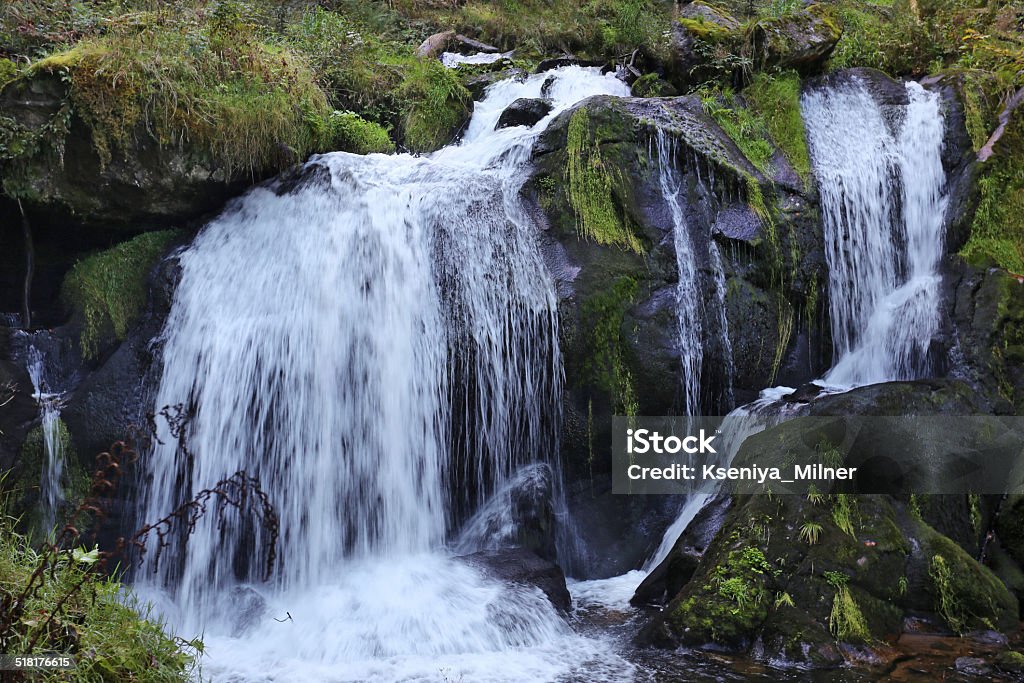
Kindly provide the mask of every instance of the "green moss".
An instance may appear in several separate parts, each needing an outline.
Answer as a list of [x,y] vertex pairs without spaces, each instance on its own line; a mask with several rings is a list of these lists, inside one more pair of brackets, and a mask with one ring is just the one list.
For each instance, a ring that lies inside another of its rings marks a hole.
[[910,0],[898,0],[889,7],[852,0],[839,0],[834,6],[834,13],[837,21],[842,27],[842,35],[830,59],[830,67],[834,69],[862,66],[876,68],[891,74],[909,74],[920,73],[928,67],[937,55],[936,45],[926,31],[925,25],[919,21],[910,5]]
[[170,230],[143,234],[103,252],[86,258],[75,264],[64,279],[62,296],[82,325],[80,341],[82,353],[85,358],[95,358],[102,346],[116,340],[124,340],[130,326],[142,311],[147,295],[147,278],[154,264],[179,236],[179,232]]
[[772,176],[771,158],[774,152],[764,120],[758,117],[754,112],[739,104],[731,88],[705,87],[699,93],[704,112],[714,119],[752,164],[762,173],[768,176]]
[[667,97],[674,96],[678,94],[675,88],[669,83],[661,78],[655,73],[648,73],[640,77],[632,84],[631,93],[634,97],[642,97],[646,98],[657,97]]
[[970,262],[981,265],[991,261],[1014,273],[1024,273],[1024,226],[1020,219],[1024,212],[1024,113],[1018,108],[994,149],[994,154],[986,161],[979,164],[981,174],[977,183],[979,202],[972,221],[970,238],[960,253]]
[[591,383],[608,392],[614,410],[625,415],[636,415],[638,411],[638,399],[628,361],[627,343],[622,329],[625,315],[636,299],[639,288],[637,281],[630,277],[624,276],[619,278],[605,291],[589,298],[582,306],[581,315],[584,323],[591,332],[585,357],[584,372]]
[[795,71],[787,71],[777,75],[757,74],[744,92],[744,97],[760,120],[764,122],[768,135],[785,156],[806,186],[810,186],[812,179],[812,172],[810,158],[800,106],[800,77]]
[[976,629],[1000,630],[1009,628],[1017,623],[1017,602],[995,575],[988,569],[977,562],[953,541],[929,529],[924,535],[926,539],[925,550],[929,559],[929,589],[933,596],[935,610],[953,631],[960,633]]
[[578,109],[570,118],[567,135],[567,161],[565,171],[567,199],[576,216],[578,234],[581,238],[595,241],[599,244],[620,246],[641,254],[643,248],[627,218],[616,203],[615,190],[629,183],[620,169],[609,166],[602,158],[600,145],[591,129],[590,118],[585,109]]
[[369,122],[352,112],[334,111],[327,121],[331,127],[331,135],[339,148],[358,154],[381,153],[392,153],[395,148],[386,130],[377,123]]
[[723,559],[709,575],[706,583],[693,589],[691,594],[674,606],[668,620],[681,632],[689,631],[698,639],[706,638],[718,643],[733,644],[749,635],[765,619],[772,604],[766,583],[774,572],[763,551],[756,546],[743,545],[741,541],[726,553]]

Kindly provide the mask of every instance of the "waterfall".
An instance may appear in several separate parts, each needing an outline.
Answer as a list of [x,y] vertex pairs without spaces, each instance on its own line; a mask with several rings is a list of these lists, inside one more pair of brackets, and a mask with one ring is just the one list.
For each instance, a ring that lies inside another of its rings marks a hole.
[[945,176],[941,161],[943,122],[938,97],[914,82],[906,84],[909,101],[893,133],[879,104],[874,100],[863,83],[855,79],[841,86],[808,91],[802,98],[802,108],[822,202],[829,280],[829,296],[835,364],[823,380],[832,386],[849,387],[892,380],[914,379],[930,373],[928,350],[939,324],[939,277],[937,270],[944,246]]
[[[881,108],[859,80],[840,86],[809,91],[802,97],[802,110],[821,196],[825,232],[835,364],[822,380],[834,389],[846,389],[865,384],[924,376],[929,373],[928,348],[939,327],[939,266],[944,242],[945,174],[941,163],[943,120],[938,97],[913,81],[906,84],[908,104],[893,134]],[[781,387],[764,390],[759,400],[731,411],[723,425],[724,462],[729,463],[745,439],[788,418],[795,408],[778,400],[791,390]],[[690,496],[654,553],[644,565],[644,574],[659,566],[710,496]],[[677,257],[681,262],[690,257],[691,248],[677,239]],[[682,215],[674,198],[662,190],[674,217]],[[711,254],[716,272],[722,277],[720,258],[714,249]],[[680,301],[686,300],[682,285],[684,266],[680,265]],[[724,284],[717,287],[724,301]]]
[[[594,68],[566,67],[520,81],[501,81],[479,102],[461,143],[424,157],[332,153],[313,158],[299,174],[254,189],[204,228],[180,259],[181,277],[164,331],[163,365],[155,407],[182,405],[187,417],[183,450],[165,427],[148,459],[148,487],[140,513],[156,520],[199,491],[241,469],[259,478],[280,513],[279,561],[272,586],[256,584],[265,532],[238,513],[204,517],[188,539],[174,539],[160,566],[149,553],[139,583],[183,633],[206,632],[208,658],[203,673],[234,680],[459,680],[547,680],[592,661],[628,668],[594,641],[575,636],[538,590],[503,584],[452,558],[443,546],[477,508],[500,525],[509,520],[497,506],[532,463],[547,463],[560,483],[556,454],[561,382],[555,294],[535,241],[535,227],[518,200],[533,142],[554,116],[591,94],[627,95],[627,86]],[[493,130],[503,108],[519,97],[540,97],[543,81],[553,74],[553,112],[536,126]],[[457,551],[473,550],[472,532],[461,536]]]
[[33,396],[40,410],[40,423],[42,435],[42,459],[40,475],[40,492],[41,530],[48,534],[52,531],[56,522],[57,511],[64,500],[65,461],[64,444],[65,436],[62,432],[60,414],[64,404],[64,396],[62,392],[52,393],[48,391],[50,385],[47,381],[43,354],[34,346],[29,345],[27,355],[27,369],[34,391]]
[[699,415],[701,390],[700,382],[703,359],[703,327],[704,309],[696,250],[680,199],[683,184],[675,167],[675,153],[674,144],[660,127],[655,136],[656,142],[659,188],[672,219],[673,237],[678,275],[678,283],[676,293],[677,329],[686,415]]

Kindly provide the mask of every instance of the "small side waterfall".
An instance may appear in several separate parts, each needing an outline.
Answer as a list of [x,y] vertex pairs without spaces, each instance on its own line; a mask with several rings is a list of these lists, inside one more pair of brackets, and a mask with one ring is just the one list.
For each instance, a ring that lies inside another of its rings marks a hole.
[[830,309],[835,360],[832,370],[823,378],[829,384],[844,387],[924,376],[930,372],[928,350],[939,324],[939,278],[937,271],[944,245],[945,176],[941,161],[943,123],[938,97],[915,82],[906,84],[909,101],[893,135],[880,107],[863,84],[856,80],[838,87],[811,90],[803,96],[802,107],[822,200],[829,272]]
[[40,478],[41,527],[45,533],[49,533],[55,525],[57,512],[64,500],[65,468],[64,436],[61,431],[60,414],[64,404],[64,394],[60,392],[53,393],[46,379],[46,370],[42,353],[34,346],[28,346],[27,370],[34,389],[33,397],[40,408],[40,420],[42,435],[42,462]]
[[[162,375],[155,406],[182,405],[188,416],[185,453],[168,432],[148,459],[150,482],[141,514],[157,519],[196,492],[241,469],[259,478],[280,510],[281,532],[275,586],[256,588],[263,531],[239,515],[205,518],[166,555],[181,561],[147,566],[151,591],[183,632],[205,630],[209,659],[203,672],[231,680],[445,680],[446,661],[459,668],[451,677],[491,681],[553,679],[569,667],[584,672],[592,659],[621,672],[630,666],[570,630],[538,590],[502,584],[445,552],[445,541],[478,509],[454,549],[462,553],[486,547],[491,530],[511,536],[507,491],[536,473],[550,473],[556,507],[561,487],[556,455],[561,383],[555,294],[535,241],[535,229],[518,200],[532,143],[554,116],[590,94],[629,94],[626,85],[594,68],[566,67],[525,80],[498,82],[479,103],[462,142],[425,158],[334,153],[312,159],[299,177],[256,188],[206,227],[180,258],[182,274],[165,330]],[[553,113],[534,127],[494,128],[501,111],[518,97],[539,97],[544,80],[552,76]]]

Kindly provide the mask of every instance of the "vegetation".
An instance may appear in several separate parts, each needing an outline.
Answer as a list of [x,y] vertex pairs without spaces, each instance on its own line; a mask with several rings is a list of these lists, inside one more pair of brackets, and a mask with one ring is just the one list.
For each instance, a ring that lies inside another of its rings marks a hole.
[[829,629],[837,640],[845,642],[871,642],[870,630],[858,604],[850,591],[848,584],[850,578],[842,572],[825,572],[825,577],[828,582],[836,591],[833,599],[833,603],[829,619]]
[[140,314],[146,302],[148,276],[154,264],[178,237],[177,231],[164,231],[143,234],[108,250],[81,260],[70,270],[65,279],[62,293],[65,300],[83,326],[80,338],[81,350],[84,358],[94,358],[104,345],[113,340],[123,340],[131,324]]
[[[55,552],[50,546],[34,547],[29,538],[14,531],[17,521],[8,515],[5,504],[0,506],[0,597],[5,608],[14,606],[22,617],[0,633],[0,651],[21,654],[73,653],[77,664],[74,669],[60,672],[60,680],[76,682],[109,681],[169,682],[189,680],[202,645],[200,640],[188,642],[170,637],[160,622],[114,577],[96,573],[99,552],[76,546]],[[23,592],[28,585],[38,586],[34,591]],[[24,596],[20,602],[14,596]]]
[[799,75],[791,70],[775,75],[761,73],[755,76],[751,83],[744,92],[744,96],[757,118],[764,122],[764,128],[774,143],[785,156],[805,185],[809,186],[812,181],[810,156],[805,135],[805,131],[800,108],[800,93],[801,83]]
[[581,313],[588,329],[592,330],[586,355],[587,360],[584,372],[594,384],[608,391],[614,411],[627,415],[638,415],[638,399],[632,374],[629,370],[625,339],[622,331],[624,316],[636,298],[639,284],[632,278],[624,276],[616,280],[606,292],[593,296],[584,303]]
[[576,216],[578,231],[582,239],[590,239],[600,244],[621,246],[641,254],[644,250],[632,227],[615,202],[615,192],[629,183],[619,168],[609,167],[602,159],[600,145],[591,129],[590,118],[585,109],[580,109],[573,113],[568,126],[567,161],[565,172],[566,188],[568,201]]

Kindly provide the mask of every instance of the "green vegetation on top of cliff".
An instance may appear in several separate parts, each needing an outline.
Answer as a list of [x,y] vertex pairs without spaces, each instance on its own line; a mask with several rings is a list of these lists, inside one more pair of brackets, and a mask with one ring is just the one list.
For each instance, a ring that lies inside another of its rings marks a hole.
[[177,231],[170,230],[143,234],[103,252],[88,257],[75,264],[65,277],[62,296],[82,325],[80,340],[82,354],[86,359],[95,357],[106,343],[124,339],[131,324],[138,318],[146,302],[148,276],[153,266],[179,236]]

